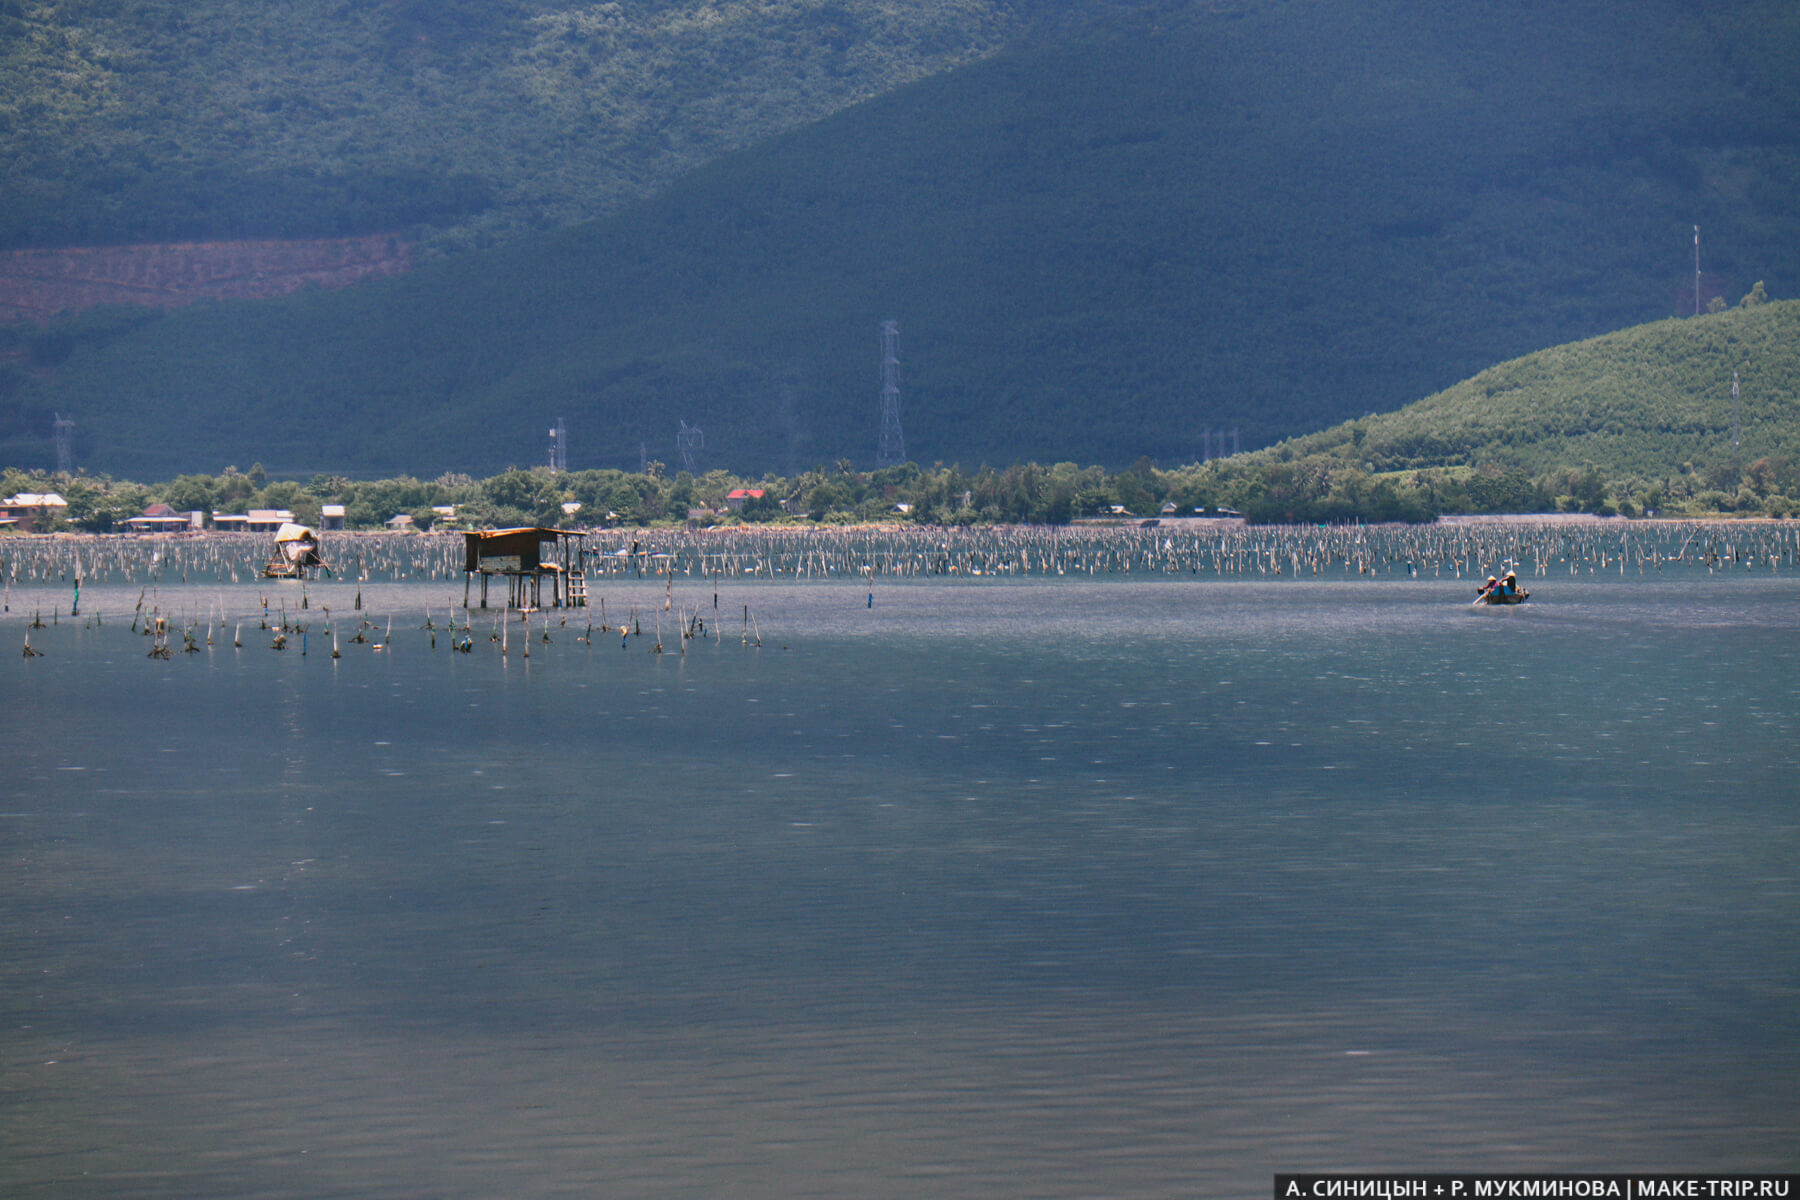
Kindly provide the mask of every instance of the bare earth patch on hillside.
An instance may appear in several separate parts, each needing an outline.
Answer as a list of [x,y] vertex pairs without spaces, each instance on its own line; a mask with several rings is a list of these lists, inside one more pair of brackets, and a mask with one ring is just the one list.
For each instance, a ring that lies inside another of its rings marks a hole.
[[399,274],[414,266],[413,244],[386,234],[350,238],[169,243],[123,246],[17,250],[0,254],[0,321],[40,321],[106,304],[135,304],[171,309],[204,299],[260,299],[288,294],[307,287],[340,288],[368,279]]

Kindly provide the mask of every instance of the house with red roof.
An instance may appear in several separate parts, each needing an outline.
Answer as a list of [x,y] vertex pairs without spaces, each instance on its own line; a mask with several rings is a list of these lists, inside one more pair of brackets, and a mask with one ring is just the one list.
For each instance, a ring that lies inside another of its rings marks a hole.
[[727,493],[726,504],[732,511],[741,511],[747,502],[754,500],[761,500],[766,494],[766,489],[756,488],[737,488]]

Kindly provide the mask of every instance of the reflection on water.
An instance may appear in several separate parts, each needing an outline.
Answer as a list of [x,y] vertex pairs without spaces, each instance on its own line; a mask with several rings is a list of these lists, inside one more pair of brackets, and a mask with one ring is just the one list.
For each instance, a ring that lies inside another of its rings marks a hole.
[[[1520,610],[1471,609],[1454,583],[907,583],[878,587],[753,585],[675,597],[709,632],[684,644],[653,583],[608,585],[610,619],[636,608],[641,637],[587,636],[588,613],[510,628],[505,658],[480,614],[472,653],[450,653],[443,588],[424,585],[314,587],[305,647],[274,652],[241,593],[162,588],[165,609],[250,628],[160,662],[128,628],[136,589],[83,596],[92,618],[31,631],[45,657],[0,663],[21,729],[0,808],[7,920],[0,941],[6,1194],[231,1195],[1263,1196],[1274,1171],[1324,1169],[1792,1169],[1800,1046],[1794,737],[1800,712],[1800,610],[1781,579],[1557,583]],[[344,644],[365,617],[392,642]],[[743,644],[747,604],[764,644]],[[344,654],[330,658],[326,604]]]

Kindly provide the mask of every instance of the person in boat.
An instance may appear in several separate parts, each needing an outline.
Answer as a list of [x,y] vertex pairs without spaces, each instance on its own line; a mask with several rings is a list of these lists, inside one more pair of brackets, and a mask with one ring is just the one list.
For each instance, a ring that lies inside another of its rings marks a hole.
[[1515,572],[1510,570],[1504,576],[1500,584],[1500,593],[1504,598],[1513,600],[1522,599],[1524,595],[1519,588]]
[[1478,601],[1490,599],[1496,595],[1496,590],[1499,586],[1499,582],[1495,577],[1490,575],[1485,582],[1478,590]]

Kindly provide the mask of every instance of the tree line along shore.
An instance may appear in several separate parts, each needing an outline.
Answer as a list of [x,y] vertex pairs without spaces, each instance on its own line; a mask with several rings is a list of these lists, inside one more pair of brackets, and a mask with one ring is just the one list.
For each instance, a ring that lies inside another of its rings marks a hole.
[[366,481],[318,473],[305,480],[269,478],[260,466],[145,483],[79,473],[0,471],[0,499],[55,494],[66,503],[35,524],[35,532],[115,532],[157,504],[179,513],[223,514],[283,510],[298,522],[319,525],[329,505],[345,529],[380,530],[399,524],[415,529],[539,526],[717,526],[782,524],[962,526],[1000,524],[1060,525],[1082,520],[1240,517],[1249,524],[1427,523],[1441,516],[1495,514],[1584,514],[1630,517],[1787,517],[1800,515],[1800,465],[1782,456],[1764,456],[1744,463],[1684,464],[1663,478],[1611,478],[1593,465],[1532,476],[1519,469],[1448,467],[1380,472],[1328,453],[1284,457],[1265,452],[1164,470],[1144,460],[1121,472],[1073,464],[924,468],[914,464],[859,471],[845,461],[785,477],[744,478],[719,469],[695,475],[650,462],[642,472],[517,468],[483,479],[452,472],[428,481],[404,476]]

